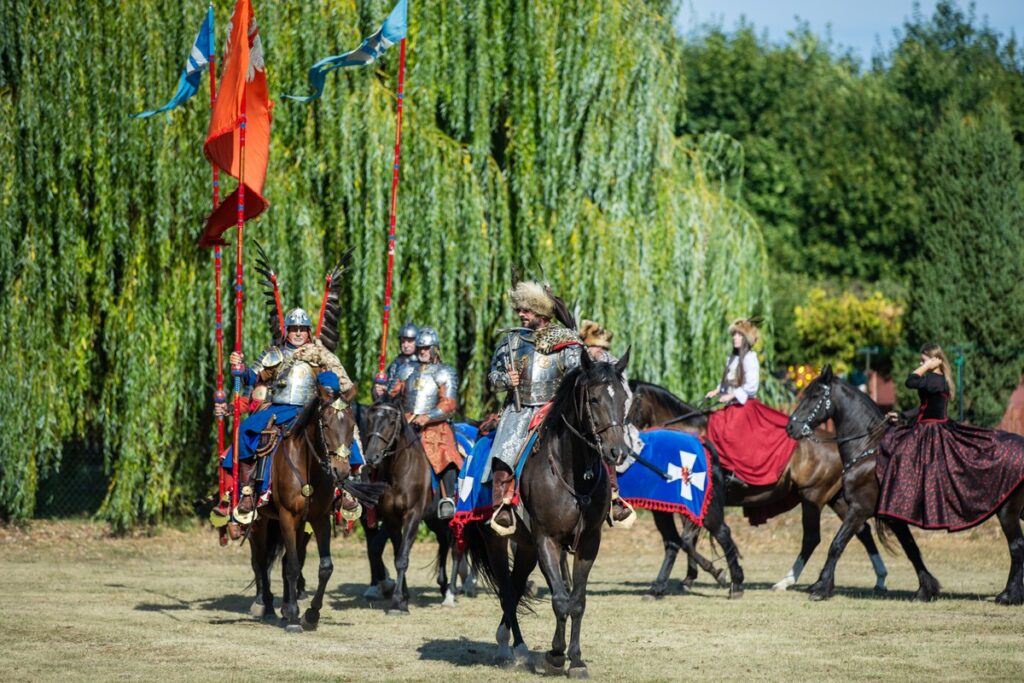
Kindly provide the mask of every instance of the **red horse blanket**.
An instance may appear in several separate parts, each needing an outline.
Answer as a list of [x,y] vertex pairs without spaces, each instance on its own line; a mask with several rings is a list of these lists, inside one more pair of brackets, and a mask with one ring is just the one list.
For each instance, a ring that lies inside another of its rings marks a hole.
[[754,486],[771,485],[777,482],[797,445],[796,441],[788,437],[785,430],[789,418],[786,414],[771,408],[755,399],[750,399],[743,405],[732,405],[711,414],[708,420],[707,435],[718,453],[721,466],[733,472],[746,483]]

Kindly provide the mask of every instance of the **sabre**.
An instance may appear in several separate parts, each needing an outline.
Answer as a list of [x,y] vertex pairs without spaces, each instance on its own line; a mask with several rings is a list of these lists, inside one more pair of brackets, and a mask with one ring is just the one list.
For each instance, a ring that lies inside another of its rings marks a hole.
[[[518,332],[525,328],[514,327],[499,330],[499,334],[502,333],[506,334],[507,362],[507,367],[511,369],[515,369],[515,358],[514,351],[518,350],[519,337]],[[521,399],[519,394],[518,385],[511,387],[511,393],[514,411],[519,412],[522,410]],[[515,342],[515,348],[512,347]]]
[[670,482],[673,479],[664,471],[651,462],[644,458],[638,454],[633,454],[632,456],[636,462],[644,466],[662,477],[666,481]]

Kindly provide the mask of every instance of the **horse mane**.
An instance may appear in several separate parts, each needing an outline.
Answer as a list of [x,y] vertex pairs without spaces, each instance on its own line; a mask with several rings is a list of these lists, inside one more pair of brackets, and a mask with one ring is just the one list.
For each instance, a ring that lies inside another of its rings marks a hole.
[[652,383],[639,380],[630,380],[629,385],[631,390],[635,394],[641,391],[646,391],[653,394],[664,403],[669,405],[675,411],[680,414],[694,410],[694,406],[688,404],[681,399],[669,390],[659,385]]
[[284,436],[286,439],[305,430],[318,410],[319,402],[319,398],[315,398],[306,404]]
[[860,404],[872,415],[880,418],[884,417],[884,412],[880,406],[871,399],[869,395],[854,386],[842,378],[833,376],[833,382],[845,388],[847,394],[851,395],[855,404]]

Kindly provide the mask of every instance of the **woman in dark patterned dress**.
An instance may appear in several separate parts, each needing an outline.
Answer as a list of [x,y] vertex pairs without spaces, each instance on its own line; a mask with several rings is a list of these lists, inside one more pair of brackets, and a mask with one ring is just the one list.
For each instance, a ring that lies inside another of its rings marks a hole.
[[[928,343],[921,349],[921,363],[906,380],[906,387],[918,390],[920,407],[902,414],[911,424],[891,427],[880,442],[876,468],[880,489],[877,514],[896,518],[926,529],[963,530],[987,520],[1024,479],[1024,437],[1006,432],[981,428],[948,420],[946,409],[954,394],[951,367],[940,346]],[[889,413],[890,418],[900,417],[895,413]]]

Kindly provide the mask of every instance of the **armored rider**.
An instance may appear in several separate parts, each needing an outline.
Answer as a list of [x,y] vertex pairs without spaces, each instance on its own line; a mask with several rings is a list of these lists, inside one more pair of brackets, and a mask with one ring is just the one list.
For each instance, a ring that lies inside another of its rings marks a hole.
[[413,427],[419,431],[420,439],[432,468],[440,480],[441,494],[437,509],[438,519],[451,519],[455,512],[455,495],[458,473],[463,463],[463,458],[457,447],[450,419],[457,410],[458,398],[458,378],[455,369],[441,362],[439,350],[439,337],[433,328],[421,327],[415,337],[416,363],[406,363],[400,370],[391,395],[403,395],[406,418]]
[[[599,323],[591,320],[582,320],[580,326],[580,336],[590,358],[595,361],[609,363],[617,363],[619,359],[609,351],[614,333]],[[610,482],[612,497],[609,519],[614,526],[631,527],[636,518],[633,508],[620,497],[616,468],[605,462]],[[642,450],[643,445],[639,438],[639,433],[635,426],[629,425],[627,439],[636,454]],[[632,401],[632,394],[627,380],[624,374],[623,383],[627,395]]]
[[[294,308],[285,315],[286,338],[282,345],[268,347],[251,367],[244,367],[244,356],[236,352],[231,353],[230,360],[233,367],[241,367],[241,381],[247,386],[265,385],[269,387],[267,398],[269,403],[243,421],[240,426],[239,451],[239,480],[241,487],[238,506],[234,510],[234,518],[243,525],[253,521],[256,506],[253,475],[262,483],[259,506],[269,501],[269,457],[265,462],[261,473],[255,473],[255,456],[261,435],[270,425],[287,427],[302,410],[317,394],[318,387],[329,390],[333,395],[347,401],[353,397],[356,389],[338,358],[313,337],[311,319],[302,308]],[[232,453],[224,461],[224,466],[230,469]]]
[[575,331],[552,322],[555,311],[555,302],[537,282],[521,281],[507,293],[523,327],[506,333],[494,354],[487,382],[493,390],[508,392],[495,435],[491,455],[492,503],[493,509],[491,526],[499,534],[506,535],[514,532],[514,519],[511,503],[514,487],[514,469],[528,438],[530,423],[538,411],[554,397],[564,375],[579,364],[583,348]]
[[399,331],[400,354],[395,357],[387,367],[385,373],[376,377],[372,390],[373,398],[376,399],[391,391],[399,377],[400,373],[410,365],[417,363],[416,352],[416,340],[418,329],[416,325],[408,321],[402,325]]

